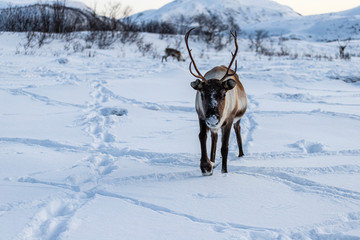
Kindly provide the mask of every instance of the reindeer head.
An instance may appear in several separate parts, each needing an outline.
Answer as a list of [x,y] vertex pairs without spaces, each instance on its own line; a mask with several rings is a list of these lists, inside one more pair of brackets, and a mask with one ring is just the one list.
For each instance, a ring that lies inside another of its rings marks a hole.
[[[233,89],[236,85],[236,81],[232,78],[236,73],[237,67],[237,63],[235,60],[235,70],[233,71],[230,69],[235,59],[238,50],[237,39],[236,34],[231,32],[235,39],[235,43],[236,49],[234,55],[232,52],[232,59],[228,67],[223,66],[220,72],[224,73],[224,69],[226,69],[225,75],[217,77],[218,76],[210,76],[214,78],[207,79],[200,73],[191,54],[191,50],[188,44],[188,39],[190,32],[194,29],[190,29],[187,33],[185,37],[185,41],[191,60],[189,67],[190,73],[197,78],[196,80],[191,83],[191,87],[198,91],[197,100],[202,109],[201,111],[204,119],[208,127],[212,129],[220,127],[221,120],[224,112],[226,101],[226,95],[229,90]],[[192,64],[197,72],[195,75],[192,71]]]
[[234,88],[236,84],[235,80],[231,79],[225,80],[227,81],[223,81],[216,79],[211,79],[204,82],[198,79],[191,83],[191,85],[195,90],[199,91],[198,101],[199,101],[202,107],[206,123],[209,128],[217,128],[219,123],[222,118],[225,106],[226,92]]

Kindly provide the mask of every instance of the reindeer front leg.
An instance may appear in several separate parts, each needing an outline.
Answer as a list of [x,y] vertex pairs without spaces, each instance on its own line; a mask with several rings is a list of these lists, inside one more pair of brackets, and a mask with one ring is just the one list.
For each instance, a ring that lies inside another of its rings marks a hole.
[[218,133],[216,132],[212,132],[211,130],[211,137],[212,141],[211,148],[211,153],[210,160],[213,165],[215,164],[216,149],[217,147]]
[[201,148],[201,154],[200,167],[203,175],[212,175],[212,172],[213,168],[207,155],[207,147],[206,145],[208,129],[204,120],[199,119],[200,126],[200,130],[199,137]]
[[221,149],[222,159],[222,173],[227,173],[227,161],[229,145],[229,140],[232,123],[228,123],[228,124],[222,127],[222,145]]

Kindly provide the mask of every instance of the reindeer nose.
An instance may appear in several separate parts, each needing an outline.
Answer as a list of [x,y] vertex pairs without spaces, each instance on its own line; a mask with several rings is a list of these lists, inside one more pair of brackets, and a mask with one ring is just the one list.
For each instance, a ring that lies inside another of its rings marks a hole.
[[208,127],[212,128],[216,126],[217,125],[219,121],[217,117],[214,115],[209,116],[211,117],[207,117],[205,121]]

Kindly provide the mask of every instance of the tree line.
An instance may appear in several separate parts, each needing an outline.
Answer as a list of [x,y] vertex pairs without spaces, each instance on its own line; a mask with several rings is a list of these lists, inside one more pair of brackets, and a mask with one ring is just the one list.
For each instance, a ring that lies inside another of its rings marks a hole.
[[225,21],[219,18],[216,14],[209,12],[206,14],[202,13],[190,19],[181,16],[176,19],[176,24],[169,22],[157,21],[139,22],[136,18],[130,17],[131,9],[128,7],[123,8],[120,3],[114,3],[106,8],[101,14],[97,14],[96,9],[78,9],[70,7],[66,5],[66,0],[57,0],[50,4],[37,4],[26,6],[10,6],[4,9],[0,9],[0,31],[21,32],[32,31],[50,33],[65,33],[79,31],[123,31],[144,32],[164,34],[185,34],[189,26],[194,25],[198,26],[203,31],[199,31],[194,35],[201,35],[200,38],[210,41],[222,32],[235,31],[239,31],[240,29],[231,16]]

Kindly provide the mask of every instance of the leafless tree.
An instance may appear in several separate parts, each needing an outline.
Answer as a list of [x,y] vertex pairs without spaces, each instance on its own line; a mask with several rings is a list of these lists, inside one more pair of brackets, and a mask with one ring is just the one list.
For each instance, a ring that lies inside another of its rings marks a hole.
[[63,33],[64,31],[65,16],[65,12],[66,0],[56,0],[53,4],[52,6],[53,10],[53,32],[58,33]]
[[199,26],[200,31],[194,31],[194,34],[197,34],[199,40],[205,41],[209,45],[213,46],[216,50],[220,50],[225,47],[227,42],[229,42],[229,38],[223,37],[228,35],[225,33],[230,30],[235,32],[240,31],[239,25],[237,25],[232,17],[228,17],[227,20],[222,19],[216,14],[212,12],[208,11],[207,13],[203,13],[196,16],[191,20]]
[[250,44],[249,47],[250,49],[255,51],[257,53],[262,54],[268,51],[264,44],[265,40],[269,38],[269,35],[267,31],[263,30],[256,30],[254,34],[250,34],[249,37]]
[[[108,17],[108,24],[109,30],[114,32],[115,31],[118,29],[117,24],[118,19],[124,16],[123,15],[122,5],[120,2],[114,1],[108,1],[105,5],[105,9],[102,14],[103,15],[107,17]],[[126,11],[128,10],[124,10],[124,12]]]

